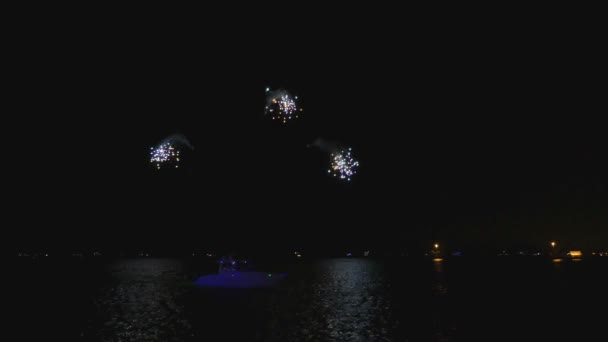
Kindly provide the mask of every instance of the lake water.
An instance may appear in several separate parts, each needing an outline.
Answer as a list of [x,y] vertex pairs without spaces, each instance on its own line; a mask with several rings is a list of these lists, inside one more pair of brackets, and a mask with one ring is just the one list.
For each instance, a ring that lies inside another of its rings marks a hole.
[[36,260],[20,258],[14,262],[11,276],[7,279],[11,287],[10,302],[15,303],[10,316],[10,327],[16,329],[18,340],[97,341],[441,341],[570,341],[608,340],[606,329],[608,303],[607,284],[608,258],[588,259],[558,263],[539,257],[468,259],[464,257],[435,261],[428,259],[401,258],[389,260],[357,258],[302,260],[282,264],[258,263],[259,267],[272,272],[286,272],[288,276],[282,288],[273,290],[213,289],[196,288],[191,284],[198,276],[215,270],[215,266],[206,259],[159,259],[147,258],[112,260],[96,259],[54,259],[49,257]]

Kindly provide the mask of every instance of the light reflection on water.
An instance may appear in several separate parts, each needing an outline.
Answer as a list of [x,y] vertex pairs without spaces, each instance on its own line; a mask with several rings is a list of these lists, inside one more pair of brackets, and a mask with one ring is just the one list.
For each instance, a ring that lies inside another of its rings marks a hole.
[[300,314],[301,320],[291,337],[295,341],[324,340],[347,341],[372,341],[389,340],[390,309],[386,290],[386,284],[376,265],[371,261],[363,259],[349,259],[326,260],[319,264],[316,270],[316,277],[312,279],[310,297],[300,305]]
[[[61,333],[71,337],[79,336],[81,341],[413,341],[475,340],[470,337],[491,336],[498,332],[516,340],[524,330],[530,336],[562,336],[552,329],[554,323],[538,315],[538,307],[546,308],[546,312],[564,312],[578,309],[581,303],[594,303],[599,306],[608,303],[601,276],[606,274],[606,264],[583,261],[554,263],[549,259],[493,259],[479,261],[447,258],[440,262],[418,259],[381,260],[348,258],[301,262],[288,266],[285,286],[277,291],[228,291],[195,288],[192,283],[198,277],[196,262],[145,258],[93,264],[85,262],[75,265],[37,263],[19,266],[21,286],[16,292],[22,303],[21,311],[29,318],[24,324],[35,327],[47,327],[45,338]],[[601,318],[587,315],[583,311],[568,325],[559,328],[577,332],[596,332]],[[53,279],[45,286],[40,288],[38,279]]]
[[444,260],[440,258],[435,258],[433,261],[433,273],[431,285],[432,291],[432,302],[433,310],[431,311],[432,319],[432,329],[435,339],[439,341],[449,341],[445,328],[446,324],[445,325],[442,311],[442,307],[446,306],[444,296],[448,295],[448,290],[445,272],[444,268],[445,268]]
[[184,314],[184,304],[178,301],[184,295],[184,291],[175,285],[175,279],[183,269],[182,264],[174,260],[154,259],[133,259],[124,261],[109,266],[109,271],[113,278],[102,291],[96,301],[100,326],[96,334],[102,341],[184,341],[190,334],[191,326]]

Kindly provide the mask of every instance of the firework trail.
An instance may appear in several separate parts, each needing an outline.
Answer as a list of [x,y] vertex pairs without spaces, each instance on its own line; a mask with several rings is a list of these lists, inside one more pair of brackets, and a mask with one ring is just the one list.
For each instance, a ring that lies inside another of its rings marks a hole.
[[168,143],[173,145],[182,146],[188,147],[189,149],[194,150],[193,146],[185,136],[181,134],[173,134],[163,140],[161,143],[162,144]]

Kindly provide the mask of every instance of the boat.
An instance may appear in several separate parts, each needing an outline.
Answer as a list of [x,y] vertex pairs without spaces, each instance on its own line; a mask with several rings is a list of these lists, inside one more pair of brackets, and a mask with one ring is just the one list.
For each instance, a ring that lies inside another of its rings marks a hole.
[[219,261],[219,270],[217,274],[211,274],[202,276],[197,279],[194,284],[199,287],[218,288],[271,288],[278,287],[286,277],[286,274],[281,274],[257,271],[253,271],[251,265],[244,261],[237,261],[231,258],[222,257]]

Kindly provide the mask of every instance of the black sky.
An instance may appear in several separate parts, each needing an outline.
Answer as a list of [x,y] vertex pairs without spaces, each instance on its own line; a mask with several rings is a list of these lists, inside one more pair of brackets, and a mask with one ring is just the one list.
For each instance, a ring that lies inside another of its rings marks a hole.
[[[352,19],[339,24],[292,29],[250,31],[247,26],[232,30],[173,19],[170,24],[100,27],[82,32],[72,25],[56,31],[37,28],[16,38],[12,68],[12,122],[3,127],[17,147],[14,203],[20,218],[11,229],[17,245],[88,246],[119,248],[134,246],[198,246],[255,244],[312,247],[330,245],[394,245],[439,239],[454,244],[507,245],[516,242],[542,243],[550,238],[586,246],[607,246],[607,137],[602,119],[601,50],[590,34],[549,25],[500,25],[451,23],[440,28],[429,24],[377,25]],[[349,185],[326,177],[328,155],[305,146],[318,137],[338,141],[352,147],[361,164],[360,172]],[[196,148],[179,172],[157,174],[148,164],[148,148],[175,132],[186,135]],[[286,87],[301,97],[304,117],[283,127],[263,116],[264,88]]]

